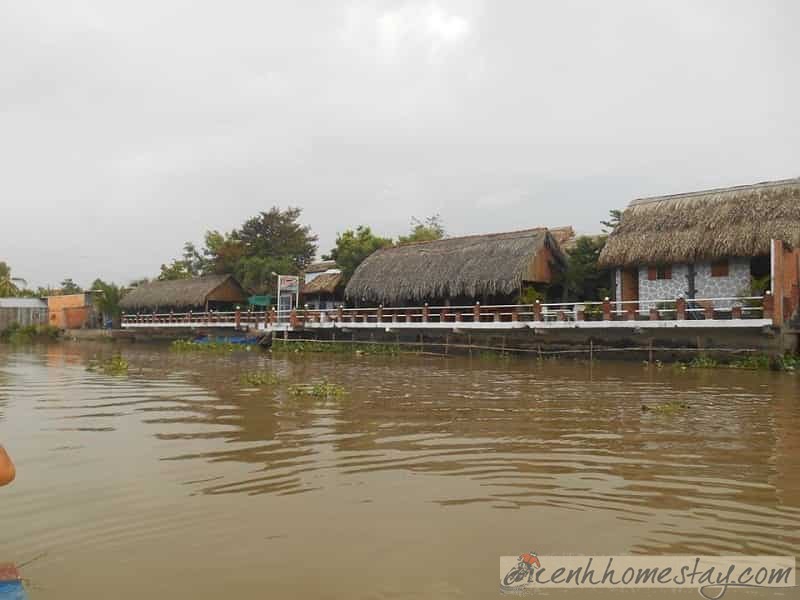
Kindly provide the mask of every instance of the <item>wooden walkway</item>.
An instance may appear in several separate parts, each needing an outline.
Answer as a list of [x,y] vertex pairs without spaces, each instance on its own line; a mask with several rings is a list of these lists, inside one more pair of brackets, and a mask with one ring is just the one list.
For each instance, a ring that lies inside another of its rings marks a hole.
[[122,327],[126,329],[211,329],[216,328],[242,330],[281,331],[324,329],[502,330],[519,329],[613,329],[676,328],[756,328],[774,325],[773,298],[768,294],[762,297],[659,300],[627,302],[539,303],[528,305],[419,306],[413,307],[338,308],[331,310],[302,309],[289,311],[254,311],[123,314]]

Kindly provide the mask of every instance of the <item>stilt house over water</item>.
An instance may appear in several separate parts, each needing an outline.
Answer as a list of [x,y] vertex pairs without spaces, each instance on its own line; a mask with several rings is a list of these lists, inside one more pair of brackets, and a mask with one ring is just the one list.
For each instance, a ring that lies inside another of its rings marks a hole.
[[518,302],[522,291],[530,287],[544,290],[566,266],[566,259],[553,235],[545,227],[520,231],[448,238],[434,241],[410,243],[378,250],[361,263],[347,284],[345,295],[350,302],[361,306],[378,305],[392,306],[419,305],[426,302],[432,305],[464,305],[478,301],[484,304],[509,304]]
[[600,256],[600,265],[615,268],[616,297],[624,301],[646,301],[684,298],[731,298],[759,294],[759,287],[771,290],[774,296],[776,319],[782,320],[795,314],[800,299],[800,178],[634,200],[623,213],[619,224],[611,234]]

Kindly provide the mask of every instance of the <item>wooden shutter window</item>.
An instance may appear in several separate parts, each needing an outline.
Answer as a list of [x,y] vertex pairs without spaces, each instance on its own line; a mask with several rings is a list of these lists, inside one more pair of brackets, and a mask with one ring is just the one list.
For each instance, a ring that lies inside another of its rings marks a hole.
[[729,261],[726,259],[722,259],[711,263],[711,277],[729,277]]
[[658,277],[658,270],[656,266],[649,266],[648,269],[648,280],[652,281],[657,279]]

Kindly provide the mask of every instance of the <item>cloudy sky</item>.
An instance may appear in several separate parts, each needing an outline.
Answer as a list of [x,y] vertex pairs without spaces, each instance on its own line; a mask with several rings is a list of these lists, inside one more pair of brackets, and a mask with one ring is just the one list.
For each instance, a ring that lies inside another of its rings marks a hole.
[[0,258],[33,285],[55,284],[68,276],[85,285],[98,276],[121,283],[158,273],[159,265],[178,254],[185,239],[199,241],[206,229],[228,230],[270,205],[303,207],[305,220],[320,237],[320,252],[329,250],[338,231],[363,223],[388,236],[406,231],[411,215],[441,214],[450,235],[572,224],[581,232],[595,232],[608,211],[636,197],[800,176],[800,35],[800,3],[789,1],[533,1],[529,0],[337,1],[36,1],[0,0]]

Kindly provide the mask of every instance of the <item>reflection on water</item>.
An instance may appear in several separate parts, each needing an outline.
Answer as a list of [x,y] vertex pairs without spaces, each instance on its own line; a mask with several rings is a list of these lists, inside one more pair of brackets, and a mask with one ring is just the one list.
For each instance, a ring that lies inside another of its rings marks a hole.
[[[193,598],[213,597],[223,589],[258,598],[267,590],[299,597],[483,597],[496,591],[496,556],[535,548],[540,554],[800,553],[800,378],[791,375],[718,371],[684,372],[613,363],[490,362],[464,359],[302,356],[276,357],[254,353],[217,356],[176,355],[161,348],[130,346],[122,350],[131,367],[128,376],[114,377],[85,371],[88,361],[113,349],[63,344],[25,350],[0,349],[0,437],[19,463],[19,481],[2,492],[0,559],[21,561],[41,556],[26,568],[35,598],[136,597],[146,587],[152,597],[185,596],[189,580]],[[288,394],[287,384],[325,379],[338,383],[349,391],[344,397],[322,399]],[[280,375],[281,384],[258,389],[243,387],[240,373],[263,368]],[[690,409],[667,415],[640,408],[673,400],[688,402]],[[376,560],[392,566],[393,578],[365,566]],[[313,563],[315,577],[308,577],[309,553],[326,557]]]

